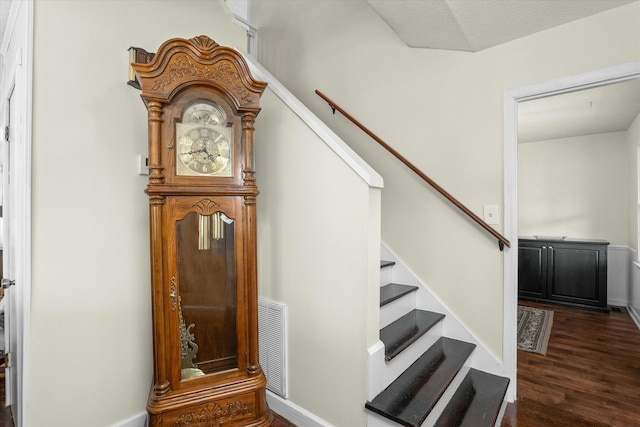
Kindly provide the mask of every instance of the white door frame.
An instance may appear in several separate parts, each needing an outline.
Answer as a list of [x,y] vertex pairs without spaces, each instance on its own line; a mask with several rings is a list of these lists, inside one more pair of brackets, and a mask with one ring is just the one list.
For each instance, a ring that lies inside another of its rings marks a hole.
[[0,58],[2,62],[0,84],[0,121],[4,130],[8,115],[6,111],[10,90],[14,91],[12,98],[17,116],[12,134],[14,138],[11,142],[15,148],[15,155],[13,159],[12,187],[17,215],[11,226],[15,228],[15,265],[14,278],[17,284],[9,290],[17,295],[16,319],[11,319],[17,326],[17,357],[11,361],[15,373],[16,381],[12,411],[16,427],[29,426],[28,416],[29,396],[27,384],[29,384],[29,344],[31,293],[31,160],[32,138],[32,108],[33,20],[33,0],[12,2],[7,23],[0,48]]
[[504,230],[511,243],[511,248],[505,252],[504,261],[504,323],[503,346],[505,373],[512,379],[507,396],[509,401],[515,400],[516,396],[517,362],[517,271],[518,261],[517,186],[517,102],[534,99],[545,96],[554,95],[640,77],[640,61],[628,63],[579,74],[541,83],[505,91],[504,98]]

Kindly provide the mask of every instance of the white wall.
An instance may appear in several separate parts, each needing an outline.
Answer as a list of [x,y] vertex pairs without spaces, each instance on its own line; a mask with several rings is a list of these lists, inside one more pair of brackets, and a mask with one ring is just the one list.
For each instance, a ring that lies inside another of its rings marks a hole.
[[628,240],[628,172],[626,132],[616,132],[518,144],[518,223],[520,236],[544,235],[549,236],[567,236],[575,238],[608,240],[612,245],[626,245]]
[[259,30],[259,60],[287,87],[327,123],[384,177],[382,228],[383,240],[442,300],[499,359],[502,355],[503,307],[503,259],[496,242],[459,213],[343,118],[332,114],[326,103],[313,94],[315,89],[321,90],[480,216],[484,204],[501,204],[503,199],[503,94],[506,90],[640,59],[640,2],[634,3],[476,53],[407,48],[365,1],[336,2],[332,1],[253,2],[253,23]]
[[258,200],[259,295],[288,305],[288,380],[289,400],[336,426],[364,426],[364,405],[367,390],[366,351],[377,339],[377,329],[369,326],[378,324],[379,282],[380,189],[370,187],[332,151],[268,89],[261,100],[262,110],[256,122],[256,176],[261,194]]
[[154,52],[166,39],[177,37],[189,38],[205,33],[222,45],[243,46],[245,42],[243,31],[232,25],[218,1],[67,1],[35,0],[33,150],[33,271],[31,341],[31,371],[29,417],[33,427],[69,427],[106,426],[144,411],[152,379],[151,323],[149,274],[148,197],[143,193],[148,178],[136,174],[136,155],[147,151],[147,113],[138,91],[127,85],[129,46],[138,46]]

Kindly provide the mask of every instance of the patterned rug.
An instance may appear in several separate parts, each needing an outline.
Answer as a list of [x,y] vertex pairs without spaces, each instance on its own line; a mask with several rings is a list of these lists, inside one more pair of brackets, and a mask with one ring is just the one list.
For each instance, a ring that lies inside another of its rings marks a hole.
[[552,325],[554,312],[530,307],[518,306],[518,323],[517,327],[518,343],[518,350],[521,350],[538,353],[544,355],[546,354],[549,339]]

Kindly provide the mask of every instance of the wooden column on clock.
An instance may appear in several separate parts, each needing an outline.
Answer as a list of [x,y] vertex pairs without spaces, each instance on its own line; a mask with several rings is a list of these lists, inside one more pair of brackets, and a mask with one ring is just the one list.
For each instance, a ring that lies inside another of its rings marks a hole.
[[237,51],[219,45],[205,35],[189,39],[172,39],[164,43],[156,53],[137,56],[132,65],[142,98],[148,110],[149,154],[149,182],[146,190],[150,203],[150,243],[154,362],[154,378],[147,406],[151,427],[264,426],[271,424],[272,416],[266,404],[266,380],[259,364],[258,349],[256,233],[256,198],[259,192],[255,181],[253,161],[254,122],[259,110],[259,99],[266,86],[252,77],[245,61]]

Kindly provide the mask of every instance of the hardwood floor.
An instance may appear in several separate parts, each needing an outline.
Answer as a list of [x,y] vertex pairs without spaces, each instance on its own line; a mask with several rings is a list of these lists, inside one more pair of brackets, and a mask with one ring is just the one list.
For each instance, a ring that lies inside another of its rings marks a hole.
[[591,311],[525,302],[520,302],[524,305],[553,310],[554,320],[546,356],[518,350],[518,366],[517,403],[509,405],[501,427],[536,427],[543,426],[598,427],[609,426],[640,427],[640,331],[624,308],[622,312],[599,313]]
[[296,425],[292,423],[278,414],[274,412],[273,411],[274,419],[272,423],[271,422],[271,427],[296,427]]

